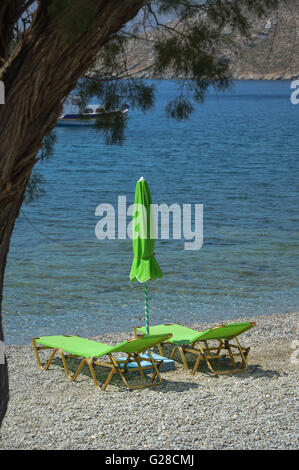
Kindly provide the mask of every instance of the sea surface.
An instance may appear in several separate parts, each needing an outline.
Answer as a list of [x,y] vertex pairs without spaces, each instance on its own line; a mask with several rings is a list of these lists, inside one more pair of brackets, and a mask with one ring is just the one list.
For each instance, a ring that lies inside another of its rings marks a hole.
[[144,323],[144,286],[128,281],[132,260],[132,241],[128,238],[99,240],[95,234],[96,223],[102,218],[94,214],[97,206],[104,203],[112,204],[117,215],[118,196],[126,196],[128,206],[133,203],[136,182],[142,176],[148,180],[154,204],[203,204],[203,246],[199,251],[184,250],[184,239],[156,240],[156,256],[164,275],[163,279],[149,283],[149,312],[151,325],[163,322],[178,322],[185,323],[230,320],[258,315],[278,314],[298,309],[298,172],[299,142],[298,137],[299,107],[290,102],[290,81],[235,82],[232,90],[221,93],[211,90],[188,122],[177,122],[166,118],[164,107],[178,93],[174,81],[156,82],[156,107],[147,114],[130,109],[125,143],[122,147],[105,145],[103,135],[92,128],[56,128],[57,139],[53,159],[36,166],[44,179],[44,194],[38,201],[23,207],[14,229],[6,270],[3,304],[3,320],[6,344],[26,344],[35,336],[54,334],[75,334],[91,336],[111,331],[127,331]]

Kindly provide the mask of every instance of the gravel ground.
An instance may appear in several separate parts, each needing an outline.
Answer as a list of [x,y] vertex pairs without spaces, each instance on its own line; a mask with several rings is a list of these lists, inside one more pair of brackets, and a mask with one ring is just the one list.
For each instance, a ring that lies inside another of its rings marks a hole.
[[[257,323],[256,327],[242,335],[242,345],[252,347],[248,357],[249,371],[242,374],[222,376],[211,375],[205,365],[201,364],[195,377],[186,373],[180,362],[176,362],[176,370],[163,373],[163,385],[150,389],[128,390],[118,377],[114,377],[105,392],[96,389],[86,368],[75,383],[68,381],[58,358],[47,372],[38,368],[31,345],[6,347],[10,374],[10,399],[8,411],[1,429],[0,449],[106,449],[113,450],[122,449],[185,450],[208,449],[298,449],[296,422],[297,384],[298,367],[294,352],[296,342],[298,313],[287,314],[249,318]],[[115,344],[131,336],[131,332],[98,336],[93,339]],[[212,324],[190,325],[202,329]],[[104,374],[98,371],[97,375],[100,381]]]

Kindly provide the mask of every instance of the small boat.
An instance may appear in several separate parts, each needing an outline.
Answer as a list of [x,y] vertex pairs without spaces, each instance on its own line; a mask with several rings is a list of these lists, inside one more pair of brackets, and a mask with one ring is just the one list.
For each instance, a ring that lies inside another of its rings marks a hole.
[[128,105],[124,104],[121,109],[116,110],[112,111],[107,111],[104,106],[97,104],[90,104],[86,106],[82,113],[80,110],[80,106],[81,102],[80,97],[71,95],[64,101],[63,106],[63,113],[59,117],[56,126],[90,126],[95,125],[97,120],[102,117],[108,114],[116,114],[127,115],[129,107]]

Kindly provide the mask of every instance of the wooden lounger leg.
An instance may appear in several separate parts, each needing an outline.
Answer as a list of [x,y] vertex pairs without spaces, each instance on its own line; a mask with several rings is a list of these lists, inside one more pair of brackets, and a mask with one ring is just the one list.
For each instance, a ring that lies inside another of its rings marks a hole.
[[178,346],[174,346],[171,353],[170,358],[172,360],[178,348],[176,347]]
[[200,362],[202,359],[202,358],[201,354],[199,354],[196,360],[192,371],[192,375],[195,375],[196,372]]
[[145,376],[143,370],[141,366],[141,362],[139,357],[138,354],[134,354],[134,360],[136,361],[138,368],[140,374],[143,380],[145,380]]
[[[170,357],[171,361],[173,359],[176,352],[177,351],[179,351],[181,359],[182,359],[183,364],[186,371],[189,372],[189,369],[185,355],[185,350],[184,346],[174,346],[171,353]],[[188,352],[187,350],[186,352]]]
[[[140,388],[143,386],[133,386],[129,384],[128,383],[123,373],[121,368],[112,355],[113,354],[109,354],[110,359],[113,366],[114,366],[112,370],[114,370],[114,372],[118,374],[124,383],[128,388]],[[106,384],[105,387],[106,388],[109,382],[107,378],[107,384],[105,383]],[[111,375],[110,380],[111,378],[113,374],[110,373],[109,376]]]
[[219,355],[224,346],[224,344],[222,340],[219,340],[219,345],[217,350],[216,351],[216,355]]
[[236,363],[234,359],[233,352],[232,354],[232,349],[229,343],[230,342],[226,342],[226,348],[228,352],[230,359],[235,370],[237,368]]
[[239,341],[237,337],[235,337],[235,338],[237,345],[234,345],[230,344],[230,346],[236,348],[241,358],[241,362],[239,368],[245,370],[249,369],[248,368],[247,357],[249,353],[250,349],[250,347],[245,348],[241,346]]
[[[52,348],[45,346],[36,347],[35,337],[32,341],[33,347],[39,367],[43,370],[47,370],[52,362],[57,352],[59,351],[66,375],[70,381],[75,381],[82,369],[85,363],[89,366],[90,372],[96,388],[100,388],[104,391],[110,382],[114,374],[117,373],[128,388],[137,389],[154,386],[161,384],[162,380],[159,370],[163,362],[164,361],[155,361],[152,356],[149,350],[148,351],[151,363],[154,371],[150,381],[143,385],[130,385],[122,373],[126,371],[128,362],[135,361],[142,379],[146,382],[146,378],[143,369],[147,369],[151,368],[150,364],[142,368],[141,359],[144,360],[137,354],[129,354],[127,359],[122,367],[118,364],[111,354],[109,354],[110,362],[99,362],[96,357],[92,358],[82,358],[73,376],[70,374],[67,362],[67,357],[61,348]],[[102,387],[99,385],[94,368],[95,365],[107,367],[111,369]],[[46,350],[53,349],[49,358],[45,366],[42,365],[38,350]],[[68,357],[81,357],[76,355],[72,354]]]
[[36,357],[39,368],[43,370],[47,370],[52,362],[56,354],[56,353],[59,349],[57,348],[53,349],[53,350],[48,361],[45,366],[42,365],[38,351],[38,349],[44,350],[47,349],[51,349],[53,348],[43,347],[39,347],[39,349],[36,345],[35,339],[33,339],[32,342],[33,347]]
[[102,387],[103,392],[104,391],[110,382],[113,376],[116,372],[117,371],[113,368],[108,375],[108,376],[105,382]]
[[[97,388],[101,388],[97,380],[95,373],[93,364],[93,360],[89,358],[86,361],[89,367],[93,381],[96,387]],[[77,376],[78,375],[81,369],[83,365],[83,360],[79,366],[80,370],[75,373],[77,373],[78,372]],[[107,386],[109,382],[108,382],[106,386]],[[107,382],[108,378],[106,381]],[[81,365],[81,368],[80,367]]]
[[69,379],[70,380],[74,380],[70,373],[69,372],[69,371],[64,353],[62,349],[60,349],[60,353],[62,361],[66,375]]
[[161,343],[158,344],[158,349],[161,356],[163,356],[164,355],[163,350]]
[[[237,337],[234,337],[238,345],[231,344],[228,340],[221,344],[221,348],[217,350],[218,353],[223,349],[227,350],[230,359],[233,367],[233,369],[229,370],[220,371],[216,371],[212,366],[209,359],[216,359],[219,354],[214,356],[214,357],[210,355],[208,356],[205,355],[204,358],[209,368],[214,374],[218,375],[222,375],[241,372],[245,372],[248,368],[248,365],[246,359],[250,348],[246,349],[242,348]],[[240,355],[242,360],[240,366],[238,367],[235,360],[235,356]],[[233,353],[233,348],[237,349],[239,353]]]
[[[192,374],[196,374],[195,373],[202,358],[204,359],[208,367],[212,373],[216,375],[221,375],[247,371],[248,367],[247,358],[250,348],[244,348],[241,346],[237,337],[235,337],[230,339],[235,339],[237,344],[233,344],[227,340],[223,341],[219,339],[219,343],[218,347],[210,347],[207,341],[204,341],[205,347],[203,349],[198,341],[198,349],[192,348],[188,348],[185,352],[194,353],[198,356],[193,369]],[[223,350],[226,350],[228,353],[223,356],[228,356],[230,358],[233,368],[229,370],[217,371],[214,369],[210,361],[224,357],[219,353]],[[240,365],[238,366],[235,359],[236,356],[240,356],[241,360]],[[235,348],[238,352],[233,352]]]
[[240,366],[242,368],[244,367],[248,369],[247,357],[250,351],[250,347],[249,347],[245,349],[243,348],[242,348],[245,360],[245,363],[243,359],[242,362]]
[[196,350],[196,353],[198,356],[196,360],[192,371],[192,375],[196,375],[195,374],[198,368],[199,364],[202,359],[206,359],[205,356],[205,352],[201,346],[202,345],[198,344],[199,349],[197,353],[197,350],[193,349],[192,352],[195,352]]
[[[48,361],[45,366],[42,366],[40,358],[38,353],[38,349],[34,340],[32,342],[34,351],[37,359],[38,365],[42,370],[47,370],[52,362],[55,356],[56,352],[60,351],[62,361],[66,375],[70,381],[75,381],[78,376],[84,364],[87,362],[89,366],[90,366],[87,359],[82,359],[74,375],[72,376],[69,371],[64,353],[62,349],[58,348],[53,349],[53,350]],[[94,381],[96,386],[99,387],[94,372],[93,367],[90,367],[91,372]],[[46,347],[42,347],[39,349],[51,349],[47,347]]]
[[248,348],[244,350],[240,344],[240,343],[237,337],[235,337],[238,347],[240,354],[242,358],[242,361],[240,365],[240,370],[244,371],[247,370],[248,370],[247,356],[250,348]]
[[178,346],[178,349],[180,353],[183,364],[186,371],[189,372],[189,368],[187,363],[184,351],[184,348],[180,346],[179,348]]
[[[75,381],[80,373],[85,363],[89,365],[92,377],[94,381],[96,386],[98,386],[98,385],[94,372],[92,365],[92,360],[90,359],[83,358],[80,362],[78,367],[73,375],[70,374],[68,366],[66,360],[66,358],[62,349],[60,349],[61,357],[65,372],[70,381]],[[79,357],[77,356],[71,356],[74,357]]]
[[[148,350],[148,353],[150,357],[154,368],[154,372],[151,378],[150,383],[153,385],[158,385],[162,383],[162,378],[159,371],[163,363],[163,361],[156,362],[153,358],[151,354],[150,350]],[[158,378],[158,382],[154,384],[154,379],[155,381],[156,377]]]
[[[154,370],[153,376],[152,376],[150,381],[145,384],[135,385],[129,384],[125,377],[123,373],[123,367],[120,366],[113,357],[111,353],[109,356],[111,361],[111,365],[113,368],[108,377],[104,385],[105,389],[108,384],[110,380],[114,373],[118,374],[126,386],[131,389],[140,389],[153,386],[159,385],[162,381],[159,371],[159,369],[162,363],[157,366],[155,361],[152,357],[150,351],[148,351]],[[155,377],[158,377],[158,381],[154,383]],[[138,363],[135,355],[134,360]],[[146,380],[144,373],[143,372],[144,380]],[[142,368],[140,364],[141,370]]]
[[155,380],[157,376],[158,380],[155,384],[156,385],[158,385],[162,383],[162,378],[160,374],[160,369],[163,363],[163,361],[159,361],[158,365],[156,362],[155,367],[155,371],[152,376],[150,380],[150,383],[153,383]]
[[102,386],[101,387],[97,379],[94,368],[94,362],[92,358],[83,358],[80,363],[74,375],[72,377],[69,373],[64,354],[61,351],[61,355],[66,374],[68,378],[72,381],[76,380],[82,369],[85,363],[86,364],[87,364],[90,370],[91,376],[96,387],[97,388],[101,389],[104,391],[110,382],[112,377],[116,372],[115,368],[108,363],[106,364],[101,364],[108,367],[112,367],[111,370],[108,375],[106,380]]

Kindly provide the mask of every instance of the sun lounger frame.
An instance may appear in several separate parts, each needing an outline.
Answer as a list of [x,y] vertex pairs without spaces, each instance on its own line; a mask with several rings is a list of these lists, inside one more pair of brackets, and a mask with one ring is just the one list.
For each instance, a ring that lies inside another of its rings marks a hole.
[[[153,346],[158,345],[160,341],[153,342],[150,346],[136,352],[123,352],[128,355],[125,360],[119,361],[113,357],[113,352],[104,354],[109,357],[110,361],[99,361],[100,356],[86,357],[82,358],[74,374],[71,376],[67,362],[67,358],[78,358],[83,357],[78,354],[66,353],[61,347],[52,347],[38,344],[39,337],[32,338],[32,343],[39,368],[43,370],[48,370],[56,354],[60,353],[61,358],[67,378],[71,381],[75,381],[80,373],[84,365],[88,366],[94,383],[97,388],[101,388],[104,392],[114,375],[118,374],[126,386],[131,389],[140,389],[159,385],[163,382],[159,371],[163,362],[155,360],[152,355],[150,350]],[[145,384],[131,385],[126,379],[125,374],[128,370],[127,365],[132,362],[136,362],[141,378],[146,381],[144,370],[150,369],[154,369],[149,381]],[[95,372],[95,366],[107,367],[111,369],[105,381],[101,387],[98,381]],[[48,350],[53,349],[48,360],[45,365],[42,364],[39,353],[40,350]],[[148,365],[141,365],[145,359],[138,354],[147,351],[149,357],[146,361],[151,363]],[[145,336],[139,334],[133,338],[127,341],[131,343],[144,337]],[[171,333],[162,338],[164,341],[171,337]],[[65,337],[77,337],[70,335],[62,335]]]
[[[179,352],[183,364],[186,371],[190,372],[186,356],[186,354],[193,354],[197,356],[195,363],[191,371],[192,375],[195,375],[201,361],[204,360],[212,373],[216,375],[225,375],[235,373],[244,372],[248,370],[248,366],[247,357],[251,347],[244,348],[240,343],[238,337],[240,334],[256,325],[255,322],[247,322],[249,325],[235,335],[233,335],[225,339],[220,339],[214,338],[201,340],[200,338],[188,344],[172,344],[171,337],[169,341],[163,342],[157,345],[161,356],[164,356],[163,346],[170,343],[173,347],[171,352],[170,359],[174,358],[176,352]],[[232,364],[232,369],[224,370],[217,370],[212,366],[211,361],[220,358],[229,358]],[[216,331],[226,326],[225,324],[221,324],[209,329],[209,331]],[[218,345],[214,346],[210,346],[210,341],[218,341]],[[235,358],[240,358],[240,363],[238,367]],[[174,324],[170,323],[168,324],[164,324],[164,326],[178,325],[178,323]],[[134,330],[134,334],[138,334],[137,327]],[[231,342],[235,340],[235,344]]]

